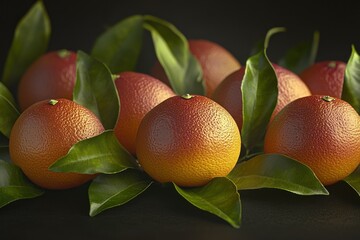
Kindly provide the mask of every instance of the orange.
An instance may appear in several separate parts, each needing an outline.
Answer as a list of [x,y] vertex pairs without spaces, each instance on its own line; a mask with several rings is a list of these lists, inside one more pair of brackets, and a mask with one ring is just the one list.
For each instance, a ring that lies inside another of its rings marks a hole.
[[116,87],[117,88],[120,100],[120,112],[118,120],[114,130],[119,141],[128,151],[134,155],[136,155],[136,137],[139,125],[142,119],[148,111],[166,99],[175,95],[175,93],[164,83],[148,75],[135,72],[124,72],[119,74],[115,81]]
[[20,80],[18,88],[18,100],[20,108],[23,111],[31,105],[39,101],[52,98],[64,98],[72,100],[74,86],[76,79],[76,53],[65,50],[60,50],[47,53],[42,56],[31,65],[26,71]]
[[173,182],[178,185],[188,187],[201,186],[207,183],[212,179],[216,177],[224,177],[232,170],[236,163],[240,154],[241,142],[240,133],[235,121],[227,111],[217,103],[206,97],[197,95],[184,95],[183,97],[175,96],[164,101],[154,108],[145,116],[140,125],[137,137],[137,154],[139,162],[145,171],[155,180],[162,183],[169,182]]
[[[240,68],[240,64],[236,58],[227,50],[223,47],[216,43],[206,40],[189,40],[189,47],[191,52],[199,62],[202,68],[206,89],[206,96],[211,96],[215,89],[225,77],[236,70]],[[169,81],[161,65],[157,62],[153,67],[152,71],[152,75],[168,84],[169,86]]]
[[329,185],[345,178],[356,169],[360,162],[360,118],[357,113],[350,104],[340,99],[321,95],[312,95],[294,101],[286,106],[274,119],[269,126],[265,137],[264,150],[267,153],[277,153],[286,155],[297,160],[310,167],[314,172],[320,181],[325,185]]
[[[241,68],[231,74],[225,78],[215,91],[212,98],[230,112],[236,121],[241,130],[243,117],[242,116],[242,97],[241,88],[242,80],[244,76],[245,72],[245,68]],[[278,80],[278,95],[277,104],[270,119],[272,120],[277,113],[286,105],[296,99],[307,96],[311,95],[310,91],[302,80],[294,73],[282,67],[275,64],[272,64],[275,70]]]
[[52,172],[47,168],[58,159],[66,154],[73,145],[81,140],[95,136],[104,131],[104,128],[96,116],[89,110],[76,103],[66,99],[58,99],[58,103],[56,100],[45,100],[34,104],[22,113],[16,121],[13,127],[10,135],[9,146],[10,156],[13,162],[20,167],[28,178],[38,186],[49,189],[65,189],[78,186],[86,182],[94,177],[94,175],[89,175],[73,173],[60,173]]
[[324,62],[319,62],[312,65],[303,71],[300,75],[302,79],[307,85],[312,93],[312,94],[317,95],[329,95],[337,98],[341,98],[342,91],[346,66],[346,63],[339,61],[322,61]]

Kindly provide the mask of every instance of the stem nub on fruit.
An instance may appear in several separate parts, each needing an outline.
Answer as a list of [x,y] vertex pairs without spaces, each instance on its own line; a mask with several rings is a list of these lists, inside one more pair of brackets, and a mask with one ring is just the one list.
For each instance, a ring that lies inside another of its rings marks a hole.
[[181,96],[182,98],[187,100],[192,98],[193,97],[195,96],[189,94],[185,94]]
[[331,102],[332,101],[336,99],[330,96],[323,96],[322,99],[323,100],[327,102]]
[[56,105],[58,102],[58,100],[52,99],[51,100],[50,99],[48,103],[51,105]]

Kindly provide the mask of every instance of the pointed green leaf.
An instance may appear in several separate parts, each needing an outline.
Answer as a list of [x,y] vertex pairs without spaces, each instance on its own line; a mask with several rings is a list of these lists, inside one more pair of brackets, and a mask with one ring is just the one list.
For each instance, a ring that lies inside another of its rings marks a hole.
[[110,69],[112,73],[119,73],[123,71],[131,71],[135,69],[139,55],[141,50],[143,37],[143,17],[140,15],[134,15],[123,20],[119,22],[115,25],[107,30],[97,38],[95,43],[93,47],[91,55],[97,58],[105,63]]
[[345,77],[343,86],[342,99],[346,101],[352,105],[359,114],[360,112],[360,57],[356,50],[354,46],[352,46],[352,52],[349,60],[348,60],[345,72]]
[[120,103],[116,87],[109,69],[101,62],[81,51],[78,51],[77,56],[77,70],[76,68],[77,76],[73,96],[73,100],[79,104],[91,110],[101,121],[106,129],[113,129],[116,123],[118,116],[120,107]]
[[94,179],[90,186],[88,191],[89,195],[90,207],[90,211],[89,215],[94,216],[107,209],[122,205],[131,200],[140,194],[148,188],[152,183],[151,179],[148,178],[143,172],[132,170],[127,170],[120,173],[112,175],[100,175]]
[[0,208],[14,201],[22,199],[33,198],[42,195],[43,191],[37,188],[32,184],[28,182],[26,178],[18,167],[13,164],[0,160]]
[[12,127],[19,115],[20,114],[16,107],[14,103],[14,99],[8,89],[0,82],[0,110],[1,108],[0,115],[0,133],[1,133],[7,137],[9,138]]
[[237,186],[238,190],[266,188],[273,188],[285,190],[300,195],[328,195],[328,191],[326,189],[317,178],[311,169],[308,167],[295,160],[280,154],[262,154],[264,155],[259,155],[245,162],[243,162],[237,165],[228,176]]
[[344,179],[344,181],[352,187],[358,194],[360,197],[360,167],[358,167],[354,172]]
[[0,96],[2,96],[4,98],[10,103],[15,106],[16,104],[15,100],[11,93],[5,85],[1,82],[0,83]]
[[303,42],[288,50],[287,52],[283,58],[279,60],[279,65],[280,65],[298,74],[311,65],[315,62],[319,44],[319,38],[320,36],[318,31],[315,31],[313,37],[312,41]]
[[42,1],[37,1],[27,13],[19,22],[15,30],[13,39],[6,61],[3,73],[2,80],[9,89],[13,89],[17,84],[23,74],[29,66],[29,65],[46,51],[50,36],[51,28],[49,19]]
[[99,135],[79,142],[72,146],[67,154],[49,167],[50,171],[61,172],[73,172],[87,174],[103,173],[110,174],[117,173],[129,168],[137,168],[136,159],[120,145],[113,131],[109,130]]
[[152,16],[147,15],[143,17],[145,21],[144,27],[151,32],[156,54],[159,61],[162,66],[163,67],[173,89],[177,94],[182,95],[186,93],[204,95],[205,93],[205,87],[202,76],[202,70],[200,65],[194,56],[190,52],[187,40],[177,28],[168,22]]
[[277,33],[283,32],[286,31],[286,28],[282,27],[274,27],[276,28],[271,28],[267,33],[265,37],[264,44],[264,49],[267,49],[269,45],[271,37]]
[[202,210],[207,211],[221,218],[226,221],[234,227],[240,227],[241,219],[241,207],[240,196],[233,182],[226,178],[215,178],[210,182],[206,185],[202,187],[190,188],[182,188],[174,184],[175,188],[179,194],[183,197],[189,202],[196,207]]

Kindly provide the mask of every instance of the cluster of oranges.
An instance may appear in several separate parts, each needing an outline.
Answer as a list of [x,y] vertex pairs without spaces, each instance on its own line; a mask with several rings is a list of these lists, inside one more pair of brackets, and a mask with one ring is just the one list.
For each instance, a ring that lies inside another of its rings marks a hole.
[[[215,177],[224,177],[233,169],[239,158],[242,148],[240,132],[243,118],[241,84],[246,70],[227,50],[215,43],[204,40],[189,40],[190,50],[201,64],[207,96],[190,95],[177,96],[170,86],[164,71],[159,63],[155,64],[150,75],[136,72],[125,72],[117,73],[115,82],[121,105],[120,113],[114,131],[119,141],[131,154],[135,156],[146,173],[158,182],[172,182],[185,187],[202,186]],[[348,176],[360,163],[360,119],[358,113],[347,103],[340,99],[346,64],[342,62],[328,61],[314,64],[298,76],[294,73],[280,66],[272,64],[278,80],[278,100],[266,132],[264,147],[265,153],[280,153],[293,158],[309,166],[324,185],[332,184]],[[63,189],[78,186],[96,176],[73,173],[58,173],[48,170],[49,166],[66,154],[73,145],[79,141],[102,133],[104,129],[99,119],[89,110],[71,100],[76,78],[76,53],[63,50],[45,54],[32,64],[23,76],[18,87],[18,102],[22,112],[12,128],[9,144],[11,160],[20,167],[30,180],[42,187],[50,189]]]

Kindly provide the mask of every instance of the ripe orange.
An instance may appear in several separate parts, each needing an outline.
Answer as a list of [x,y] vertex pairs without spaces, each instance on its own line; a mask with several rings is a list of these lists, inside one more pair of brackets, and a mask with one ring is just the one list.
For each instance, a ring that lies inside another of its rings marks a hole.
[[235,121],[227,111],[217,103],[206,97],[196,95],[194,96],[188,95],[181,96],[175,96],[166,100],[154,108],[145,116],[140,125],[137,137],[137,155],[140,164],[149,175],[156,180],[163,183],[168,182],[173,182],[178,185],[188,187],[201,186],[207,183],[215,177],[224,177],[232,170],[236,163],[240,154],[241,142],[240,133]]
[[92,137],[101,133],[104,129],[100,121],[91,111],[72,101],[65,99],[58,99],[58,102],[53,103],[48,100],[41,101],[33,105],[23,112],[16,121],[12,129],[9,142],[10,157],[15,164],[19,166],[30,180],[41,187],[49,189],[65,189],[78,186],[93,178],[95,175],[90,175],[71,173],[58,173],[48,170],[49,166],[62,156],[66,155],[71,146],[81,140]]
[[[217,102],[230,112],[230,113],[236,121],[240,130],[242,126],[242,100],[241,85],[245,72],[245,68],[241,68],[228,76],[227,76],[217,88],[211,98]],[[274,69],[278,79],[278,97],[277,104],[272,114],[271,119],[286,105],[292,101],[299,98],[307,96],[311,94],[309,90],[305,84],[297,75],[290,71],[280,66],[273,64]]]
[[[240,64],[234,56],[227,50],[223,47],[216,43],[206,40],[189,40],[189,47],[191,52],[199,62],[202,68],[203,72],[203,77],[205,82],[206,88],[206,96],[211,96],[215,89],[225,77],[236,70],[240,68]],[[156,62],[152,69],[152,75],[169,85],[169,81],[164,71],[159,62]]]
[[329,185],[341,180],[354,171],[360,162],[360,118],[357,113],[350,104],[340,99],[319,95],[313,95],[311,96],[298,99],[287,105],[274,119],[269,126],[265,137],[264,150],[267,153],[278,153],[286,155],[295,159],[305,164],[311,168],[324,185]]
[[136,137],[139,125],[142,119],[148,111],[166,99],[175,95],[175,93],[164,83],[148,75],[134,72],[124,72],[119,74],[115,81],[120,100],[120,114],[116,125],[114,131],[119,141],[128,151],[134,155],[136,155]]
[[72,98],[73,90],[76,78],[76,53],[65,50],[56,51],[50,52],[42,56],[31,65],[27,70],[20,80],[18,88],[18,100],[20,108],[23,111],[31,105],[39,101],[52,98],[65,98],[71,100]]
[[324,62],[319,62],[312,65],[308,68],[303,71],[300,75],[301,79],[306,83],[313,95],[329,95],[337,98],[341,98],[342,91],[346,66],[346,63],[339,61],[322,61]]

